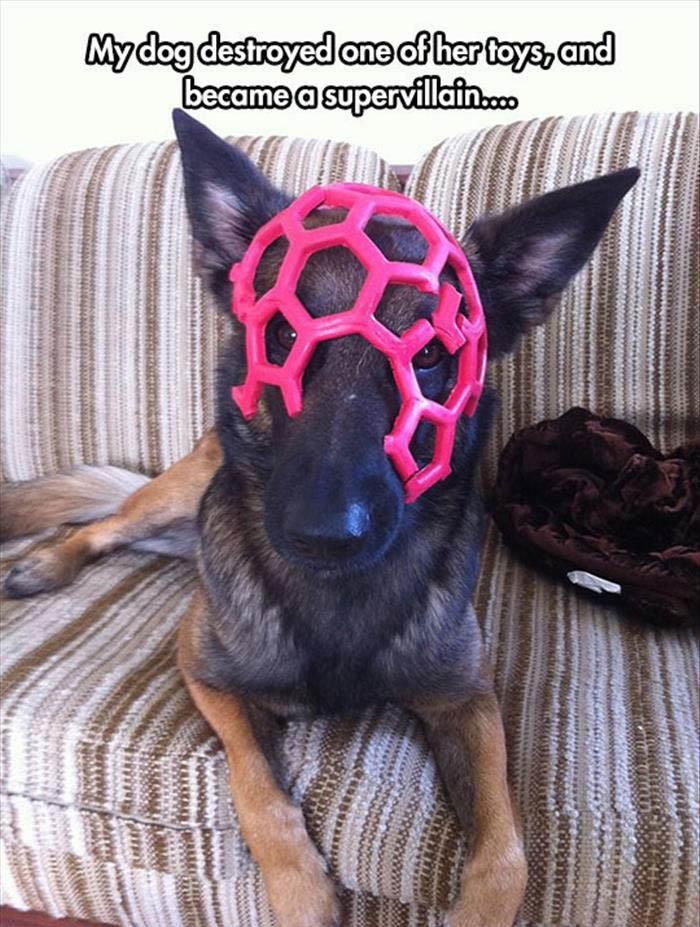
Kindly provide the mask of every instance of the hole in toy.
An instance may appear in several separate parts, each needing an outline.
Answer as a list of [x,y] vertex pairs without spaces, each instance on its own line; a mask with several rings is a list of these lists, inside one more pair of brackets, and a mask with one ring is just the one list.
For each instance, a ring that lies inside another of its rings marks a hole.
[[254,279],[254,288],[258,300],[273,287],[277,281],[280,266],[289,248],[289,242],[286,236],[280,236],[269,244],[262,254],[257,266]]
[[343,207],[333,208],[327,208],[321,207],[314,210],[307,216],[303,219],[302,224],[305,229],[313,229],[323,226],[339,224],[345,219],[349,211],[348,209]]
[[367,272],[363,265],[347,247],[336,246],[316,251],[310,255],[301,273],[297,284],[296,295],[310,314],[315,317],[347,311],[353,307],[367,276]]
[[446,348],[438,338],[435,338],[413,356],[413,365],[416,370],[425,371],[430,371],[437,367],[448,355]]
[[399,336],[411,327],[418,319],[423,318],[429,319],[437,303],[437,298],[429,294],[420,293],[416,288],[408,284],[388,284],[385,288],[376,313],[377,319],[383,323],[392,333]]
[[268,322],[265,331],[265,353],[270,364],[277,366],[283,365],[297,338],[297,333],[284,316],[280,313],[276,313]]
[[419,264],[423,262],[427,254],[428,248],[427,242],[418,229],[408,221],[396,216],[378,213],[373,215],[366,227],[365,232],[387,260]]
[[434,454],[436,437],[437,437],[436,426],[431,422],[425,420],[421,420],[410,443],[409,447],[410,451],[419,467],[422,468],[431,462]]

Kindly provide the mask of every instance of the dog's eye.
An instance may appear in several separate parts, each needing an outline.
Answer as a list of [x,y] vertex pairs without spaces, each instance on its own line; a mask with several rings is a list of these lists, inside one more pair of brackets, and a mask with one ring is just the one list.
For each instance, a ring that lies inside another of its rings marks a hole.
[[439,340],[434,339],[421,349],[413,358],[413,365],[415,369],[425,370],[433,368],[439,364],[445,356],[446,352],[444,347]]
[[297,333],[289,323],[281,317],[274,327],[274,336],[277,343],[284,351],[288,352],[292,349],[297,337]]

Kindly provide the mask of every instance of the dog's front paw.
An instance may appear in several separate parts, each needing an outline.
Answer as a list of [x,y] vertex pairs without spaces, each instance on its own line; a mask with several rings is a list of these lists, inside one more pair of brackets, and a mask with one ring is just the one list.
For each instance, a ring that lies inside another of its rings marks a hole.
[[279,927],[340,927],[340,909],[333,882],[327,874],[324,860],[312,845],[303,852],[297,855],[295,859],[267,868],[263,873],[269,899]]
[[4,591],[9,597],[16,598],[30,596],[58,588],[70,582],[75,577],[75,570],[69,561],[57,555],[52,548],[22,559],[9,570],[4,581]]
[[522,847],[518,844],[497,855],[485,855],[483,859],[476,858],[467,864],[462,875],[459,898],[447,916],[446,927],[512,927],[523,898],[527,879],[527,865]]

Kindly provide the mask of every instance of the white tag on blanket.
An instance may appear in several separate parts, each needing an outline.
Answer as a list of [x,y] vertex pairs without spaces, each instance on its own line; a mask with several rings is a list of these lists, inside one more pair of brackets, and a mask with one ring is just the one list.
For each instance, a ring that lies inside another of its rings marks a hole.
[[621,587],[620,585],[585,571],[575,570],[567,573],[568,579],[574,584],[582,586],[598,594],[603,592],[621,594]]

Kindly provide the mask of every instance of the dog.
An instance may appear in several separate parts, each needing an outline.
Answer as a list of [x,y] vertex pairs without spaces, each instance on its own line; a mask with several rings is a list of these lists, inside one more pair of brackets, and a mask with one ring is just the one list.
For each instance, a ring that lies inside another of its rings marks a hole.
[[[399,400],[386,358],[357,335],[334,339],[317,347],[305,375],[303,411],[290,419],[276,388],[265,389],[254,419],[245,421],[229,394],[245,375],[244,329],[230,314],[229,269],[241,258],[256,231],[291,202],[246,157],[182,111],[174,111],[174,124],[181,152],[187,206],[200,273],[232,325],[218,371],[216,422],[187,457],[153,480],[113,468],[88,467],[8,488],[2,503],[4,536],[27,534],[64,523],[91,522],[58,544],[33,554],[10,569],[4,587],[9,596],[31,595],[69,583],[86,563],[123,545],[196,558],[201,582],[178,632],[178,664],[195,704],[223,742],[241,831],[262,873],[272,908],[281,927],[330,927],[340,921],[336,894],[325,863],[306,831],[302,813],[287,794],[275,744],[279,718],[352,712],[390,700],[415,713],[422,721],[447,792],[470,843],[457,900],[448,915],[450,927],[510,927],[526,890],[526,865],[517,814],[509,789],[503,726],[477,623],[469,606],[476,581],[484,518],[477,473],[496,398],[487,387],[472,418],[460,419],[452,460],[452,474],[409,505],[382,443],[397,414]],[[490,360],[514,350],[520,336],[549,317],[568,283],[590,256],[622,198],[637,180],[638,170],[629,168],[540,196],[504,213],[477,218],[462,243],[481,295],[488,328]],[[297,293],[312,316],[338,312],[352,304],[362,282],[362,269],[346,248],[336,247],[315,254],[303,270]],[[370,220],[365,232],[391,261],[421,262],[427,245],[410,225],[377,217]],[[423,394],[441,400],[455,383],[455,360],[433,341],[416,356],[414,365]],[[376,315],[397,333],[430,311],[436,300],[404,286],[386,291]],[[294,332],[281,316],[267,327],[269,358],[282,362],[293,344]],[[273,284],[285,251],[283,241],[267,249],[254,280],[258,296]],[[418,459],[430,460],[434,440],[429,426],[421,426],[412,446]],[[324,210],[311,219],[317,226],[338,219]]]

